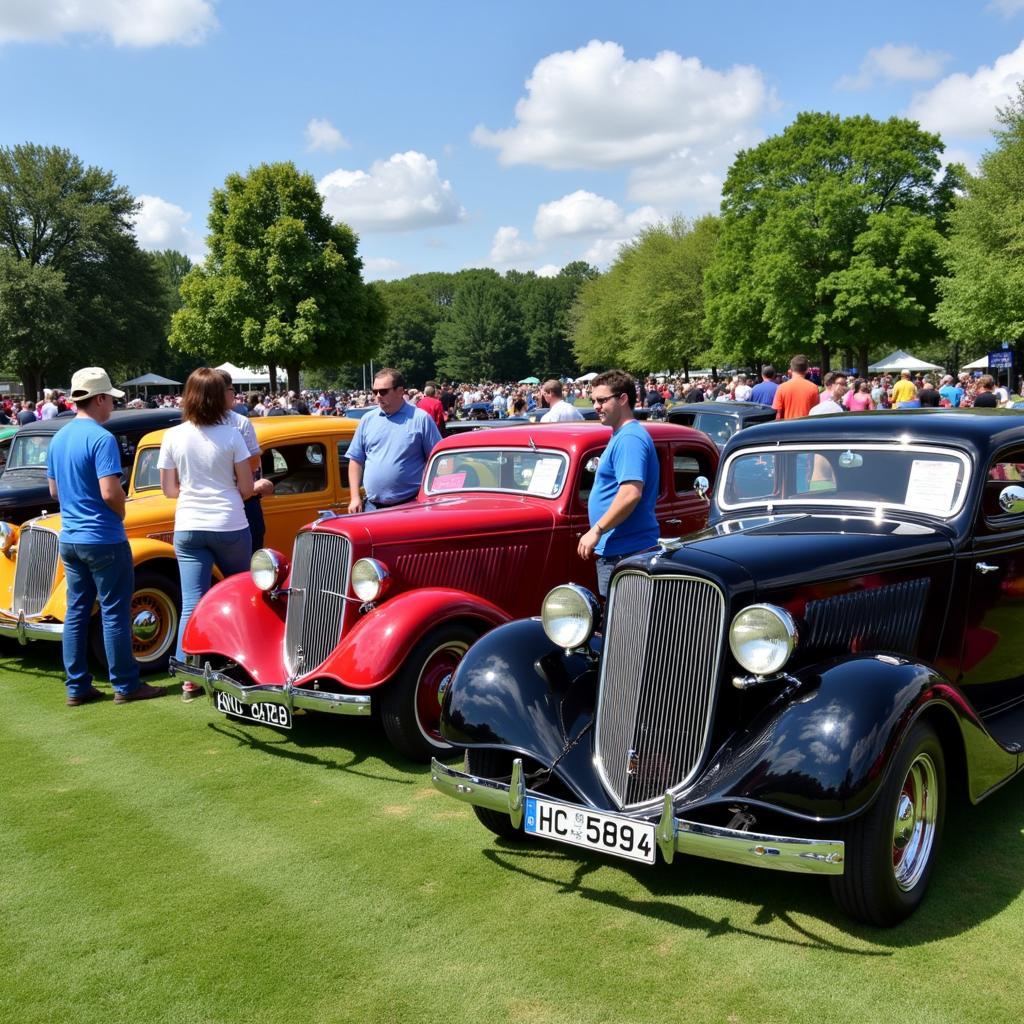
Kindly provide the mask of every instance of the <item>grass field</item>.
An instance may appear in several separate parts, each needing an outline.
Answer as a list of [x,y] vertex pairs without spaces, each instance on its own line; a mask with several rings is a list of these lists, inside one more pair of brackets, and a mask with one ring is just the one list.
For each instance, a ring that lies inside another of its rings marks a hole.
[[57,648],[39,646],[24,657],[7,645],[0,653],[0,1022],[153,1022],[655,1022],[1000,1022],[1018,1019],[1024,965],[1024,784],[1007,788],[980,807],[954,812],[932,893],[921,912],[900,928],[883,932],[852,925],[833,908],[823,882],[686,858],[648,870],[535,843],[511,844],[492,839],[468,809],[433,792],[425,769],[397,759],[374,726],[364,722],[305,718],[290,736],[225,720],[206,701],[183,704],[176,696],[137,705],[65,708]]

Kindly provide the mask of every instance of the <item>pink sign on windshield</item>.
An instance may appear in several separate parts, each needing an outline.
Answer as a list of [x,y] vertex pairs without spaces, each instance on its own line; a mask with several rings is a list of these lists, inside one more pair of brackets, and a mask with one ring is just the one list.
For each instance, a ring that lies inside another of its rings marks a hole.
[[436,475],[431,484],[431,491],[442,491],[457,490],[463,487],[467,473],[464,471],[459,473],[443,474]]

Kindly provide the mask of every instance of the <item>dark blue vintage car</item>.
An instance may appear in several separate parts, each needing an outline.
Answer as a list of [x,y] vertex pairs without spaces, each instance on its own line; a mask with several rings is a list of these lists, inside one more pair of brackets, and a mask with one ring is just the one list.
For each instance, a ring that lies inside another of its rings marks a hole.
[[1024,764],[1024,416],[1005,410],[924,410],[802,419],[751,427],[726,445],[706,530],[620,563],[613,578],[603,624],[598,600],[578,586],[558,586],[546,597],[541,618],[514,622],[490,632],[469,651],[452,681],[441,712],[444,738],[466,750],[465,772],[433,762],[433,783],[445,793],[473,804],[481,823],[503,837],[529,834],[646,863],[684,853],[763,867],[828,876],[836,900],[852,917],[882,926],[896,923],[919,906],[937,858],[949,791],[962,789],[975,803],[1008,781]]

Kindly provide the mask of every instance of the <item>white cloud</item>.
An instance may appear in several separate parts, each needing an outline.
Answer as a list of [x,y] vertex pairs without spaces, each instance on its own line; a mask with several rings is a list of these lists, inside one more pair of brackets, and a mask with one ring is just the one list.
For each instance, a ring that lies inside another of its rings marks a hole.
[[556,277],[560,272],[562,268],[554,264],[545,264],[535,270],[538,277]]
[[67,36],[78,34],[106,36],[117,46],[148,47],[171,43],[195,44],[201,41],[218,24],[210,0],[76,0],[5,0],[0,5],[0,42],[56,42]]
[[930,89],[914,94],[907,115],[919,121],[924,128],[949,136],[964,138],[981,137],[988,134],[996,125],[996,108],[1006,104],[1017,92],[1017,85],[1024,77],[1024,41],[1015,50],[998,57],[991,66],[982,65],[971,76],[961,72],[949,75]]
[[135,233],[140,248],[153,251],[173,249],[183,252],[195,262],[201,261],[206,253],[202,239],[188,227],[192,216],[182,208],[157,196],[141,195],[139,199],[140,208],[135,220]]
[[325,176],[319,183],[318,187],[325,200],[325,208],[331,216],[344,221],[360,231],[406,231],[420,228],[455,223],[467,217],[448,180],[440,179],[436,161],[416,151],[393,154],[389,159],[374,162],[369,171],[339,169]]
[[1024,0],[992,0],[985,9],[997,12],[1008,18],[1024,10]]
[[520,236],[519,228],[511,226],[503,226],[498,228],[493,238],[490,253],[490,263],[497,265],[521,264],[524,260],[528,260],[534,253],[536,248]]
[[349,148],[350,144],[336,127],[328,119],[313,118],[308,123],[305,130],[308,149],[312,151],[320,150],[328,152],[332,152],[344,148]]
[[477,144],[497,148],[502,164],[537,164],[550,168],[603,168],[657,161],[682,148],[714,144],[735,134],[738,128],[752,123],[773,101],[759,69],[751,66],[735,66],[724,72],[705,67],[699,59],[664,50],[652,59],[627,60],[620,44],[594,40],[578,50],[551,54],[538,62],[526,84],[528,94],[516,104],[516,124],[495,132],[480,124],[472,135]]
[[604,269],[613,262],[617,256],[621,247],[628,239],[614,237],[597,239],[584,253],[582,259],[591,264]]
[[385,257],[365,258],[363,262],[365,276],[367,280],[389,280],[398,276],[403,265],[397,260]]
[[588,191],[578,190],[557,200],[539,205],[534,224],[534,235],[541,240],[558,237],[600,233],[612,229],[622,220],[622,211],[615,202]]
[[853,90],[865,90],[878,83],[888,83],[902,81],[923,81],[937,78],[950,59],[950,55],[939,51],[923,51],[918,46],[887,43],[880,47],[870,49],[861,64],[858,73],[853,76],[843,76],[837,84],[839,88]]

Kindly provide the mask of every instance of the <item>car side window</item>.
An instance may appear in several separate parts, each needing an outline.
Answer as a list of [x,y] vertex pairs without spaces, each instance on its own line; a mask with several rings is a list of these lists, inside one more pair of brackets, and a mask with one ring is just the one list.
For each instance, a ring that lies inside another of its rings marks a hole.
[[265,451],[261,458],[262,475],[273,482],[275,495],[315,493],[327,489],[326,449],[323,444],[302,442],[296,444],[278,446]]
[[695,455],[685,447],[677,446],[672,451],[673,482],[676,495],[681,496],[692,496],[694,484],[698,476],[704,475],[709,476],[707,469]]
[[577,496],[581,505],[586,507],[592,490],[599,460],[603,452],[597,451],[588,454],[583,458],[580,468],[577,490]]
[[134,482],[135,493],[147,490],[160,488],[160,477],[157,465],[160,448],[155,446],[143,450],[139,453],[136,463]]
[[1024,523],[1024,514],[1005,513],[1000,503],[1000,497],[1007,488],[1015,485],[1024,489],[1024,449],[999,453],[989,466],[984,484],[982,500],[982,515],[985,521],[996,529],[1012,526],[1021,527]]
[[347,456],[347,452],[351,442],[350,439],[337,442],[337,449],[340,477],[341,484],[344,488],[348,486],[348,476],[349,460]]

